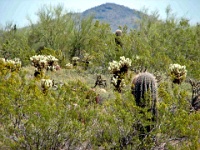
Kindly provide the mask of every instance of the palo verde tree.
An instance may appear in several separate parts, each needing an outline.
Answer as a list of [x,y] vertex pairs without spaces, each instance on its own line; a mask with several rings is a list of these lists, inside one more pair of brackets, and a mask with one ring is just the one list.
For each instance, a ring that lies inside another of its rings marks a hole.
[[27,29],[22,29],[14,30],[15,25],[11,24],[8,24],[2,32],[0,42],[0,46],[1,50],[0,53],[0,57],[2,57],[6,59],[10,59],[19,58],[21,59],[22,63],[23,66],[28,64],[29,62],[29,57],[34,54],[34,52],[31,48],[28,43],[27,33]]
[[100,23],[98,20],[94,22],[92,26],[93,30],[90,33],[90,37],[89,41],[85,47],[85,51],[95,58],[92,61],[93,64],[98,66],[103,69],[102,70],[98,70],[100,71],[99,73],[105,72],[107,67],[108,62],[112,61],[112,60],[116,59],[115,46],[114,39],[114,35],[111,31],[109,24],[105,23]]
[[73,39],[72,37],[71,41],[70,58],[75,57],[73,56],[79,57],[81,56],[85,47],[88,43],[91,37],[90,37],[91,35],[90,34],[93,29],[93,19],[92,15],[91,17],[81,18],[80,16],[76,16],[74,20],[74,24],[75,24],[73,32]]
[[30,19],[30,27],[31,27],[29,35],[29,44],[32,48],[36,50],[43,46],[54,50],[57,51],[57,54],[63,63],[61,64],[64,64],[68,56],[68,52],[70,48],[70,41],[72,37],[72,33],[74,26],[73,16],[72,13],[69,13],[65,11],[61,5],[59,5],[55,7],[51,6],[46,6],[46,5],[39,9],[37,13],[38,19],[37,23],[35,25]]

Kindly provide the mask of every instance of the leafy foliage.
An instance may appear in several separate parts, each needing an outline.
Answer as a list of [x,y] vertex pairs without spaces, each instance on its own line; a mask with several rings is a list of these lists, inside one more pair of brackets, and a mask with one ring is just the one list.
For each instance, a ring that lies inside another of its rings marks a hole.
[[[92,17],[82,18],[77,14],[65,12],[61,6],[53,7],[44,6],[37,13],[39,19],[37,24],[31,23],[29,27],[23,29],[19,29],[8,26],[5,30],[1,31],[0,40],[0,57],[2,58],[0,64],[0,149],[74,149],[78,148],[93,149],[152,149],[156,148],[179,149],[200,149],[199,143],[200,133],[199,124],[200,116],[199,112],[191,112],[191,98],[192,92],[188,83],[183,81],[182,84],[173,84],[168,75],[170,64],[182,64],[186,66],[187,70],[187,78],[192,78],[199,81],[200,67],[199,69],[200,25],[191,26],[187,19],[182,18],[178,20],[171,13],[170,7],[166,9],[168,18],[164,21],[158,20],[158,14],[155,13],[150,16],[143,15],[137,25],[137,29],[130,29],[126,26],[118,28],[122,31],[121,41],[124,46],[117,48],[115,42],[115,34],[112,33],[110,25],[105,23],[101,23]],[[149,72],[160,78],[157,89],[158,103],[157,101],[158,117],[155,126],[151,132],[142,132],[145,134],[142,139],[140,134],[140,129],[151,124],[148,119],[151,115],[146,108],[137,107],[134,96],[131,93],[131,80],[136,74],[135,70],[147,68]],[[111,76],[107,69],[113,60],[118,60],[122,56],[129,58],[132,62],[130,70],[127,74],[126,86],[121,93],[113,91],[109,83],[105,89],[92,88],[94,85],[96,74],[102,74],[108,82]],[[44,92],[40,81],[33,77],[34,69],[30,67],[30,57],[36,55],[52,55],[58,59],[62,69],[55,72],[46,72],[45,80],[53,81],[48,92]],[[17,58],[22,61],[22,65],[20,69],[12,70],[1,62]],[[80,63],[88,61],[87,67],[80,65],[66,69],[64,68],[66,64],[73,63],[73,57],[80,57]]]

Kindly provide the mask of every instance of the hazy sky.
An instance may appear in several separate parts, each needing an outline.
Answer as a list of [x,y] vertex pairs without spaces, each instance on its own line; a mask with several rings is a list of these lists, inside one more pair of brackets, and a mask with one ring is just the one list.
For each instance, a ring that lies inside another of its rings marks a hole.
[[184,17],[188,19],[189,19],[191,24],[195,24],[200,21],[200,0],[0,0],[0,26],[5,26],[7,22],[11,22],[21,27],[27,25],[28,25],[27,16],[28,16],[33,20],[37,20],[37,16],[35,14],[38,10],[40,8],[45,4],[49,5],[49,4],[53,5],[62,4],[66,10],[76,12],[81,12],[85,10],[105,3],[110,2],[117,4],[123,5],[132,9],[141,10],[143,9],[141,8],[147,8],[149,9],[149,13],[156,10],[160,13],[160,18],[165,18],[165,11],[167,6],[170,5],[174,13],[176,14],[177,18]]

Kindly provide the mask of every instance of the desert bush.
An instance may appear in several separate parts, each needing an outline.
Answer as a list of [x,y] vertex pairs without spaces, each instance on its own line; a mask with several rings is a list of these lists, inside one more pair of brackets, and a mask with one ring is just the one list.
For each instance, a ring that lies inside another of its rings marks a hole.
[[[179,149],[198,149],[199,147],[199,143],[197,140],[199,137],[199,133],[196,132],[197,127],[197,125],[199,121],[197,118],[200,118],[199,113],[190,113],[190,101],[191,97],[190,92],[185,88],[189,86],[186,82],[180,85],[175,84],[172,88],[170,81],[171,80],[168,80],[161,83],[160,84],[158,90],[159,99],[158,106],[159,115],[158,120],[159,132],[161,133],[158,137],[158,142],[160,143],[164,143],[166,144],[165,148]],[[196,118],[196,119],[193,120],[192,118]],[[177,144],[174,143],[177,142]]]
[[34,51],[30,48],[27,42],[26,36],[24,35],[16,35],[16,37],[8,38],[9,37],[4,37],[4,39],[8,39],[7,40],[0,44],[2,46],[2,50],[0,52],[0,56],[6,59],[11,59],[18,58],[20,59],[22,64],[20,65],[24,66],[29,64],[29,57],[32,55],[34,55]]
[[[115,35],[108,24],[97,21],[92,17],[82,19],[81,17],[72,13],[65,12],[61,6],[55,7],[45,7],[41,8],[37,13],[38,21],[35,25],[30,19],[30,26],[22,29],[12,30],[12,26],[6,29],[1,31],[0,40],[0,57],[8,60],[12,60],[16,57],[20,59],[22,65],[21,69],[12,71],[5,66],[4,59],[0,59],[0,149],[7,149],[106,149],[156,149],[156,147],[160,147],[168,149],[199,149],[199,122],[200,116],[198,111],[194,112],[190,112],[191,104],[191,90],[185,81],[178,85],[172,84],[166,74],[169,69],[169,65],[176,61],[179,64],[185,64],[187,68],[187,77],[199,80],[199,72],[200,68],[199,64],[200,26],[196,25],[191,26],[186,18],[178,19],[172,15],[168,7],[166,20],[159,20],[158,14],[155,13],[149,16],[143,15],[139,21],[136,29],[128,30],[126,26],[119,28],[123,33],[122,43],[123,47],[116,51]],[[131,82],[128,82],[124,76],[130,66],[129,64],[120,68],[118,61],[114,62],[113,60],[120,60],[121,55],[130,59],[134,65],[130,69],[134,69],[147,68],[149,72],[158,72],[165,75],[157,87],[158,95],[157,111],[158,111],[157,123],[152,131],[141,140],[138,125],[147,126],[152,125],[152,122],[148,120],[152,115],[148,110],[140,107],[135,102],[136,98],[130,92]],[[24,66],[30,64],[30,57],[38,54],[43,55],[51,55],[59,59],[59,63],[64,66],[71,61],[73,57],[78,57],[85,62],[89,60],[85,53],[94,58],[90,60],[90,66],[83,69],[62,70],[61,72],[48,72],[48,79],[56,79],[57,85],[57,89],[51,88],[44,95],[40,81],[33,78],[32,71],[24,72]],[[90,88],[96,82],[92,79],[96,73],[104,75],[107,79],[113,76],[114,87],[119,91],[123,90],[120,85],[125,81],[126,85],[125,89],[122,93],[114,92],[110,87],[110,83],[106,88],[106,94],[101,93],[96,90]],[[46,50],[37,51],[42,45]],[[114,66],[108,70],[109,62]],[[102,98],[102,102],[97,102],[97,98]]]
[[[81,112],[80,108],[87,107],[89,102],[95,97],[90,96],[88,99],[84,99],[86,96],[84,92],[87,92],[87,87],[82,86],[79,99],[75,93],[76,92],[70,93],[74,90],[78,90],[81,86],[80,82],[78,87],[75,83],[70,86],[65,85],[57,92],[52,91],[45,95],[43,95],[39,85],[38,86],[37,81],[27,81],[23,73],[18,74],[20,75],[14,75],[8,79],[10,80],[4,81],[1,77],[1,90],[0,94],[2,98],[1,105],[1,133],[1,145],[13,149],[19,148],[22,149],[49,149],[61,147],[68,138],[74,147],[78,141],[80,133],[76,134],[71,134],[73,129],[73,133],[78,132],[84,125],[85,116]],[[78,104],[77,108],[75,108],[74,104]],[[81,101],[80,98],[81,97],[83,98]],[[67,131],[69,128],[69,132]],[[67,93],[63,92],[66,91]]]

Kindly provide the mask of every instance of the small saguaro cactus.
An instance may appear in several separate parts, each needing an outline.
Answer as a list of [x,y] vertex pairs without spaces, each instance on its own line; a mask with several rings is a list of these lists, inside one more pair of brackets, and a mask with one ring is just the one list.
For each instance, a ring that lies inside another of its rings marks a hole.
[[116,45],[122,47],[123,45],[122,40],[121,42],[122,31],[119,29],[118,28],[115,32],[116,38],[115,36],[115,41]]
[[116,36],[121,36],[122,34],[122,30],[118,29],[115,31]]
[[152,121],[155,121],[157,114],[156,104],[157,102],[157,86],[156,79],[154,75],[148,72],[142,72],[135,76],[135,77],[132,82],[132,94],[134,95],[136,103],[136,105],[142,108],[147,108],[150,112],[151,110],[152,116],[153,116]]

